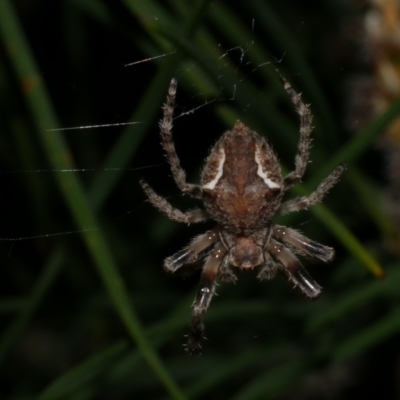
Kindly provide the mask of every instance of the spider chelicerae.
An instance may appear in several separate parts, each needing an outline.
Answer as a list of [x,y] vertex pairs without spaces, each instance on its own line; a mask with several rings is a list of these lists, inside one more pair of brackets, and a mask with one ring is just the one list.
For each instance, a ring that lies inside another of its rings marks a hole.
[[[202,200],[206,210],[196,209],[183,212],[175,208],[164,198],[155,193],[145,181],[140,182],[150,202],[173,220],[187,224],[213,219],[218,223],[216,227],[194,238],[185,248],[165,259],[164,269],[172,274],[186,264],[202,265],[201,281],[193,305],[191,328],[185,348],[191,354],[199,354],[204,333],[203,317],[215,292],[216,280],[224,282],[235,282],[237,278],[234,269],[250,270],[257,267],[259,280],[272,279],[279,270],[308,297],[315,298],[321,294],[321,288],[309,275],[294,254],[327,262],[333,259],[334,249],[310,240],[297,230],[272,223],[273,215],[302,210],[321,200],[324,195],[338,180],[346,165],[341,164],[309,195],[282,202],[283,193],[302,179],[309,157],[312,115],[308,106],[302,102],[300,94],[296,93],[285,79],[281,77],[283,85],[300,117],[300,137],[294,170],[283,177],[277,157],[271,148],[263,138],[239,121],[216,142],[205,162],[200,185],[187,183],[185,173],[181,166],[172,137],[173,116],[177,83],[176,79],[171,80],[160,126],[162,144],[171,167],[173,177],[178,187],[183,193]],[[204,264],[198,263],[204,259]]]

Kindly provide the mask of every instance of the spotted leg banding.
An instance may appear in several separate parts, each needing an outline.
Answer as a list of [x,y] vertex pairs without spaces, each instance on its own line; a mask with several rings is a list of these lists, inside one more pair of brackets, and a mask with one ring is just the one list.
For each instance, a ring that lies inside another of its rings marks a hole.
[[215,229],[208,231],[205,233],[194,238],[190,244],[178,252],[171,256],[166,258],[164,262],[164,269],[168,272],[172,273],[176,271],[184,265],[187,264],[193,263],[208,255],[208,253],[212,250],[212,246],[219,240],[219,228],[215,228]]
[[346,163],[342,163],[336,167],[330,175],[322,181],[315,191],[308,196],[304,196],[293,199],[285,202],[280,206],[279,211],[280,214],[284,214],[305,209],[314,204],[322,200],[323,196],[336,184],[339,179],[340,175],[345,171],[346,167]]
[[328,262],[332,260],[334,256],[334,249],[330,247],[323,245],[308,238],[296,230],[286,227],[278,225],[275,225],[273,229],[272,236],[280,240],[284,244],[289,246],[293,252],[309,258],[316,258],[324,262]]
[[280,271],[284,273],[288,278],[292,282],[302,290],[305,295],[311,298],[316,298],[321,294],[322,288],[312,278],[304,268],[296,257],[283,245],[272,239],[269,244],[267,249],[279,266]]
[[218,243],[208,257],[203,268],[201,279],[196,298],[193,304],[193,309],[190,326],[191,326],[191,331],[188,336],[187,342],[185,346],[187,351],[192,355],[201,353],[201,343],[204,336],[204,325],[202,319],[202,317],[208,308],[212,298],[215,293],[216,278],[218,270],[222,260],[225,256],[226,250],[222,243]]
[[179,189],[183,192],[197,198],[201,198],[202,190],[200,185],[190,184],[186,182],[186,175],[180,164],[180,161],[175,148],[172,136],[173,117],[177,84],[177,80],[173,78],[170,83],[166,102],[163,107],[163,118],[160,122],[160,126],[162,145],[166,153],[166,157],[170,164],[172,175]]

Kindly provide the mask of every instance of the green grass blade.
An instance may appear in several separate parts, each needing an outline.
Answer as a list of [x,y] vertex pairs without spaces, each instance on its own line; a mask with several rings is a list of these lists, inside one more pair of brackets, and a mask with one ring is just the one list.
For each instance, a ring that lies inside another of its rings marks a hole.
[[317,204],[310,208],[310,210],[323,224],[327,226],[330,231],[334,234],[344,247],[358,259],[362,262],[365,267],[369,270],[377,277],[384,277],[384,271],[380,265],[368,251],[360,242],[342,223],[327,207],[322,204]]
[[[309,211],[317,217],[341,243],[346,248],[358,259],[360,260],[365,267],[377,277],[383,277],[384,272],[381,266],[369,252],[341,221],[323,204],[315,204],[309,208]],[[307,189],[308,185],[298,184],[290,191],[300,196],[307,196],[311,191]],[[286,217],[286,221],[290,221],[290,219],[294,217],[295,213],[284,217]]]
[[[146,361],[170,394],[173,399],[181,399],[185,398],[170,376],[157,356],[149,345],[144,335],[143,330],[134,310],[130,303],[128,295],[107,244],[100,231],[84,231],[88,228],[96,228],[98,224],[80,183],[75,174],[57,174],[56,178],[70,211],[78,226],[83,230],[82,237],[87,248],[120,317],[133,339],[141,350]],[[52,168],[57,169],[72,169],[72,165],[69,151],[64,138],[59,131],[48,132],[47,129],[59,127],[58,122],[32,56],[27,42],[9,1],[5,0],[0,3],[0,31],[4,45],[8,51],[8,55],[13,66],[23,94],[36,126],[39,136]]]
[[399,245],[400,241],[399,233],[394,223],[383,209],[381,195],[380,191],[371,183],[367,183],[360,170],[359,171],[354,167],[347,172],[346,178],[350,181],[350,186],[358,197],[360,205],[362,205],[381,232],[383,236],[389,239],[393,248]]

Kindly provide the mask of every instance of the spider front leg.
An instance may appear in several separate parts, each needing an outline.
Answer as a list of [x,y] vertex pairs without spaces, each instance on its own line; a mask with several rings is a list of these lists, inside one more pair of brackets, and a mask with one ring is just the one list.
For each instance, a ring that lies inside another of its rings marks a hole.
[[177,80],[173,78],[170,83],[166,102],[163,107],[164,115],[163,113],[163,118],[160,122],[160,132],[162,141],[162,145],[166,153],[166,157],[170,164],[173,177],[179,189],[183,192],[197,198],[202,198],[202,191],[201,186],[187,183],[185,171],[181,167],[179,158],[176,151],[172,137],[173,117],[177,84]]
[[197,295],[193,304],[193,311],[190,324],[191,328],[191,331],[188,336],[187,342],[185,346],[187,351],[192,355],[201,353],[201,343],[204,336],[204,326],[202,318],[208,308],[212,298],[215,293],[215,288],[216,284],[215,280],[221,263],[225,256],[227,251],[220,241],[215,247],[207,258],[205,265],[204,265],[200,283],[198,290]]
[[291,281],[302,290],[305,295],[311,298],[317,298],[321,293],[322,289],[311,277],[298,260],[286,247],[272,239],[269,244],[267,250],[277,262],[279,268],[288,278]]
[[281,76],[280,78],[286,91],[289,95],[294,106],[297,112],[300,116],[300,138],[298,146],[298,152],[295,159],[295,170],[289,173],[284,179],[284,191],[301,180],[302,176],[303,176],[308,162],[310,145],[311,142],[310,135],[312,131],[312,115],[308,105],[304,104],[301,99],[301,95],[294,91],[289,82]]
[[161,211],[165,213],[170,219],[180,222],[187,223],[195,223],[204,221],[208,219],[208,215],[206,211],[199,209],[190,210],[186,212],[183,212],[175,208],[162,197],[155,193],[153,189],[143,180],[141,180],[140,183],[148,198],[151,203],[157,208]]
[[281,205],[278,212],[282,214],[301,210],[307,208],[321,200],[325,194],[329,191],[329,189],[335,185],[339,178],[346,168],[346,163],[342,163],[337,166],[329,176],[323,180],[314,192],[308,196],[304,196],[293,199],[286,202]]

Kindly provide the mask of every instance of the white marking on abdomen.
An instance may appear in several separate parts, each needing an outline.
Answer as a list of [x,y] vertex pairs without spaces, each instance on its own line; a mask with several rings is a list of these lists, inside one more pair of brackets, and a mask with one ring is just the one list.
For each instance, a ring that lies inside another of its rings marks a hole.
[[267,186],[272,189],[280,188],[280,185],[268,178],[268,173],[264,171],[263,170],[261,163],[261,161],[259,155],[259,150],[260,149],[256,148],[255,155],[255,160],[258,166],[257,174],[262,178]]
[[225,161],[226,157],[224,149],[221,149],[220,152],[221,157],[219,163],[216,175],[214,179],[204,185],[203,186],[204,189],[208,189],[213,190],[221,177],[222,177],[223,173],[223,168]]

